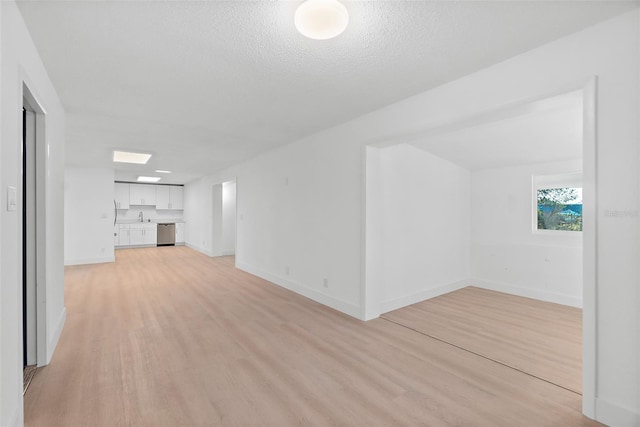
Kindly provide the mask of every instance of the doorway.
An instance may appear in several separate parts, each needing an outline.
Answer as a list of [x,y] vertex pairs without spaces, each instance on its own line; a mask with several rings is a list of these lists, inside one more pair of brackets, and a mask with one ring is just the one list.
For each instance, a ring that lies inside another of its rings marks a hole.
[[222,255],[227,256],[235,255],[236,251],[236,182],[235,181],[227,181],[222,183]]
[[44,306],[38,302],[38,289],[44,289],[45,281],[45,246],[44,241],[45,219],[45,173],[46,151],[44,134],[45,130],[44,122],[45,114],[25,84],[23,90],[21,165],[20,187],[18,191],[20,212],[19,213],[21,236],[20,242],[22,295],[21,299],[23,344],[22,348],[23,370],[23,393],[27,388],[36,372],[36,367],[46,363],[45,347],[46,339],[44,324]]
[[36,283],[35,279],[36,269],[35,212],[36,208],[35,193],[35,112],[26,108],[30,108],[25,100],[23,108],[22,162],[22,198],[23,202],[22,217],[22,293],[23,353],[24,387],[25,392],[35,372],[37,343],[36,336]]
[[[512,277],[514,262],[507,266],[503,261],[515,258],[519,253],[506,247],[516,239],[523,242],[521,253],[525,254],[537,241],[550,246],[560,241],[559,237],[532,231],[531,225],[536,203],[529,199],[536,189],[534,175],[559,173],[550,169],[529,172],[524,187],[515,187],[516,180],[505,180],[503,175],[490,171],[483,176],[483,185],[469,186],[469,174],[457,167],[452,159],[457,155],[476,154],[468,158],[478,163],[489,151],[503,157],[510,148],[507,142],[498,150],[475,151],[478,147],[467,146],[455,149],[446,144],[449,135],[455,132],[461,133],[492,120],[510,120],[528,112],[540,112],[552,98],[573,94],[582,97],[577,114],[582,118],[580,145],[583,157],[567,157],[565,173],[583,171],[584,217],[584,233],[573,242],[561,244],[570,247],[578,266],[572,273],[580,286],[562,295],[561,304],[579,306],[576,302],[582,303],[583,340],[580,347],[582,363],[582,379],[578,370],[576,376],[582,383],[583,411],[589,414],[594,399],[595,303],[595,213],[596,209],[595,178],[595,108],[596,80],[592,80],[580,88],[570,88],[566,91],[484,112],[408,135],[398,136],[404,148],[395,150],[391,160],[383,158],[383,151],[399,143],[379,143],[365,148],[365,177],[366,187],[365,210],[365,283],[362,295],[363,317],[367,319],[378,317],[383,313],[473,285],[472,281],[492,270],[503,275],[492,283],[480,283],[487,289]],[[430,144],[418,141],[439,140],[436,152],[430,152],[429,167],[400,170],[397,176],[404,176],[405,187],[401,186],[402,180],[397,178],[392,185],[387,184],[387,195],[392,194],[389,202],[382,191],[390,165],[401,166],[421,155],[417,148],[423,149]],[[520,270],[533,269],[536,277],[540,268],[547,267],[569,252],[557,247],[549,257],[541,256],[537,265],[517,259]],[[412,250],[403,250],[399,236],[402,232],[416,237]],[[470,209],[467,195],[475,196],[478,217],[465,215]],[[434,175],[430,191],[419,181],[430,173]],[[415,196],[403,205],[404,200],[397,193],[415,191]],[[517,218],[501,215],[501,211],[517,211],[525,213]],[[395,210],[406,216],[397,216],[389,227],[389,211]],[[467,255],[457,256],[459,252],[472,254],[467,265],[457,262]],[[466,248],[451,243],[455,238],[469,242]],[[537,295],[519,295],[541,299],[546,289],[538,289]],[[415,262],[414,275],[405,266],[407,260]],[[431,228],[431,233],[420,234],[420,225]],[[464,227],[472,228],[480,224],[490,225],[465,232]],[[498,234],[501,229],[510,234],[508,239]],[[388,264],[390,259],[395,260],[400,269]],[[509,189],[500,193],[501,184]],[[425,278],[433,286],[425,287]],[[409,288],[412,278],[416,286]],[[394,276],[400,280],[390,283]],[[550,161],[565,161],[558,158]],[[391,289],[393,283],[400,284]],[[478,271],[478,265],[485,270]]]
[[236,180],[234,179],[212,185],[211,239],[211,256],[234,256],[236,253],[237,231],[236,206],[237,199],[236,184]]

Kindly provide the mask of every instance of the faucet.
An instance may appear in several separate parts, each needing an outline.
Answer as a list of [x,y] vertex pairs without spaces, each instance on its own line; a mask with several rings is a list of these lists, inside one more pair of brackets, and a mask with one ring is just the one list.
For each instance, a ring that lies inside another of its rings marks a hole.
[[141,221],[139,222],[144,222],[143,216],[143,212],[141,211],[140,210],[138,217],[138,219]]

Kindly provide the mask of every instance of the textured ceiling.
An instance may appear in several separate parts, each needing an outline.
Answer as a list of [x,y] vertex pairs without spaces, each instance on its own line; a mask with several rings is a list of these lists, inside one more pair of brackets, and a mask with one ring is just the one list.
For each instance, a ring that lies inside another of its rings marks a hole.
[[430,135],[412,142],[417,147],[471,170],[475,170],[576,159],[582,159],[583,135],[583,100],[581,90],[534,103],[509,111],[502,111],[502,118],[476,123],[471,126],[461,126],[446,132]]
[[67,111],[67,165],[110,166],[112,148],[148,151],[155,154],[147,167],[122,168],[115,172],[120,179],[139,170],[168,169],[178,172],[162,182],[183,182],[224,168],[272,148],[338,124],[388,104],[462,76],[638,6],[636,2],[598,1],[364,1],[344,2],[350,13],[350,25],[340,37],[325,41],[309,40],[296,32],[292,18],[298,2],[278,1],[22,1],[18,3],[47,69]]

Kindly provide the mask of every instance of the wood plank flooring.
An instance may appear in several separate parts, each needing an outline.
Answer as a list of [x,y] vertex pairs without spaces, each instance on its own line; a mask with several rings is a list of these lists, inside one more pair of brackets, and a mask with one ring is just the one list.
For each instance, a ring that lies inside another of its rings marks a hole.
[[31,365],[23,368],[23,395],[25,394],[31,382],[37,371],[37,366],[33,365]]
[[65,271],[67,322],[50,366],[39,369],[25,397],[25,425],[30,426],[390,426],[588,426],[597,425],[580,414],[581,399],[578,394],[382,319],[363,323],[234,268],[232,258],[210,258],[185,247],[117,250],[117,263],[69,267]]
[[582,310],[575,308],[473,287],[468,287],[385,314],[383,317],[430,336],[463,348],[581,394],[582,374]]

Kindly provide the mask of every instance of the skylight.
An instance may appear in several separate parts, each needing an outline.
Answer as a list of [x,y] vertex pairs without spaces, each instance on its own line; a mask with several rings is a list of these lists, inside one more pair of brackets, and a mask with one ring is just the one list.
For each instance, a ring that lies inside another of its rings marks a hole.
[[153,183],[157,182],[161,180],[161,177],[153,177],[143,176],[139,176],[137,179],[138,182],[142,182]]
[[147,163],[151,156],[151,154],[139,153],[128,152],[113,150],[113,161],[122,163],[145,164]]

